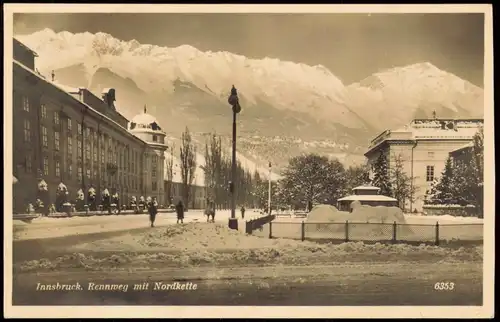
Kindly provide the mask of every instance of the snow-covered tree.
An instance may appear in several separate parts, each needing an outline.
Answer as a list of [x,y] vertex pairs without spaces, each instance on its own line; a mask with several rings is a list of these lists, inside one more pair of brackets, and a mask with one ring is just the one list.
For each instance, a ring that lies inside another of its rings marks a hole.
[[473,138],[473,152],[475,157],[476,167],[476,175],[478,179],[476,191],[475,202],[476,207],[480,210],[478,211],[482,217],[483,205],[484,201],[483,197],[484,189],[484,184],[483,180],[484,174],[484,130],[481,126],[478,131]]
[[458,202],[463,205],[471,204],[477,207],[481,208],[483,203],[482,196],[482,192],[483,188],[482,183],[482,174],[480,174],[476,163],[473,158],[473,162],[467,162],[455,161],[453,167],[453,180],[452,182]]
[[445,168],[439,180],[433,186],[429,193],[430,197],[430,203],[437,204],[449,204],[451,203],[464,205],[471,204],[475,206],[479,210],[479,214],[482,215],[483,199],[484,144],[484,134],[481,127],[473,138],[473,143],[472,148],[464,150],[462,157],[454,160],[449,158],[446,163]]
[[351,166],[346,169],[346,190],[343,194],[350,194],[353,188],[358,187],[356,186],[366,185],[370,183],[369,172],[369,167],[365,163],[361,165]]
[[377,159],[373,165],[373,176],[372,185],[376,187],[380,188],[380,194],[388,196],[392,196],[392,191],[387,159],[386,155],[384,153],[380,153]]
[[55,204],[57,213],[58,212],[62,212],[63,210],[63,206],[67,201],[68,190],[66,186],[62,181],[58,186],[56,196],[56,204]]
[[433,182],[431,190],[429,193],[429,204],[452,204],[456,203],[456,188],[453,183],[454,179],[453,172],[453,166],[451,158],[448,157],[445,164],[445,167],[440,177]]
[[483,182],[484,160],[484,131],[483,127],[480,127],[475,135],[474,134],[473,141],[473,148],[474,160],[476,164],[477,172],[481,179],[481,183]]
[[298,156],[290,159],[289,163],[283,173],[282,185],[284,192],[294,197],[294,202],[300,201],[306,204],[325,203],[334,204],[338,198],[340,198],[345,189],[346,180],[345,179],[345,170],[342,164],[336,159],[330,160],[326,157],[315,154],[309,154]]
[[92,211],[96,211],[97,209],[96,192],[95,188],[91,187],[88,190],[88,194],[87,201],[88,199],[89,209]]
[[268,190],[268,184],[266,180],[262,179],[260,173],[256,170],[254,173],[252,192],[254,203],[255,201],[255,207],[259,208],[260,209],[265,209],[267,208]]
[[83,190],[84,189],[79,189],[77,192],[75,203],[75,207],[77,211],[82,211],[84,210],[85,202],[85,196]]

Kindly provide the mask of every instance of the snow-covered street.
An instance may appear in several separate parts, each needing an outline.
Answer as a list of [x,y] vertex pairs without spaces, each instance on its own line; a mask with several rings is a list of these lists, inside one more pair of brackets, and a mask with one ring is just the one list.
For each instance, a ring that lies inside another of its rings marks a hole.
[[[35,219],[30,223],[26,223],[19,221],[14,221],[13,236],[13,240],[21,240],[49,238],[105,232],[109,232],[124,231],[149,226],[149,216],[146,214],[138,215],[109,215],[85,217],[57,218],[39,218]],[[160,227],[175,224],[177,220],[176,213],[159,213],[156,218],[155,226]],[[202,210],[191,210],[185,213],[184,223],[197,222],[206,222],[207,218],[204,214]],[[260,216],[258,212],[247,210],[245,215],[245,219],[241,219],[241,215],[239,211],[235,214],[239,221],[240,231],[244,231],[244,221],[252,219]],[[219,223],[227,224],[230,214],[230,210],[221,210],[216,212],[215,221]]]
[[[147,214],[138,215],[109,215],[85,217],[59,218],[38,218],[29,223],[14,220],[13,239],[18,240],[39,239],[107,232],[115,232],[131,230],[149,226],[149,218]],[[482,235],[482,227],[483,219],[472,217],[432,216],[424,216],[405,214],[406,223],[418,228],[418,234],[434,235],[434,226],[438,221],[441,226],[442,237],[471,239]],[[287,238],[300,238],[300,224],[306,218],[284,217],[278,217],[274,220],[273,236]],[[160,227],[176,224],[177,219],[175,213],[159,213],[156,219],[155,226]],[[202,223],[207,222],[202,210],[192,210],[185,213],[184,223],[198,222]],[[239,211],[235,214],[239,222],[239,231],[244,233],[244,222],[261,216],[257,211],[248,210],[243,220]],[[216,213],[215,222],[222,224],[227,224],[230,214],[230,210],[221,210]],[[265,225],[262,230],[253,232],[257,236],[268,236],[269,227]],[[415,225],[429,225],[428,227]]]

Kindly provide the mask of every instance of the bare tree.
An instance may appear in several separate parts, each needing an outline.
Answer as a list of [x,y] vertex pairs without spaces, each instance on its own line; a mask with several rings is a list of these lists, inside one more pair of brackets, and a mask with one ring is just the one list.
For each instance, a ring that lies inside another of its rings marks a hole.
[[172,194],[173,180],[173,170],[174,156],[175,144],[172,143],[172,147],[171,145],[170,150],[169,156],[166,159],[166,173],[167,185],[166,190],[167,198],[167,202],[171,203],[173,198]]
[[219,180],[220,174],[220,159],[221,153],[220,138],[217,138],[217,134],[210,134],[209,140],[205,144],[205,165],[200,166],[204,172],[205,178],[205,183],[207,190],[207,197],[212,201],[219,202],[217,195],[217,191],[216,187]]
[[196,167],[196,147],[193,142],[191,135],[188,128],[186,126],[185,132],[182,134],[180,150],[181,168],[181,172],[183,188],[184,205],[187,209],[191,196],[192,184],[194,179]]
[[[405,210],[407,201],[415,202],[415,195],[417,191],[416,185],[411,183],[414,178],[409,177],[404,170],[404,160],[402,156],[398,154],[399,155],[394,155],[389,172],[389,181],[391,188],[393,197],[398,200],[399,206],[402,210]],[[410,213],[412,210],[410,208]]]

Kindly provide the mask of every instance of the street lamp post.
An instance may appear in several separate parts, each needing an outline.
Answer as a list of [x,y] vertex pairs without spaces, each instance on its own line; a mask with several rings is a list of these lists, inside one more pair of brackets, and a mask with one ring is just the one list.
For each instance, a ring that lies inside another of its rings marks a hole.
[[272,190],[271,181],[272,165],[270,161],[269,164],[269,170],[268,187],[268,213],[270,216],[271,212],[271,188]]
[[232,106],[233,115],[232,132],[232,161],[231,176],[231,180],[229,188],[231,195],[231,216],[228,225],[230,229],[238,230],[238,222],[236,218],[236,188],[235,184],[236,172],[236,121],[237,115],[241,110],[241,108],[237,94],[237,90],[233,85],[231,89],[231,93],[228,99],[228,103]]

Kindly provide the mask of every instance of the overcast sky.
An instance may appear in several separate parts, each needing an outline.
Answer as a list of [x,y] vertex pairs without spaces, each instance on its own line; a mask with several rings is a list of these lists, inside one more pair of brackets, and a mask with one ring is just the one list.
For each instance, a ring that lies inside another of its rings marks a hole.
[[271,57],[314,65],[321,64],[327,67],[346,84],[358,81],[382,69],[428,61],[440,68],[453,73],[478,85],[483,86],[484,36],[484,14],[298,14],[132,14],[78,14],[15,14],[14,19],[14,32],[24,34],[47,28],[57,31],[84,32],[105,32],[123,40],[135,39],[141,43],[172,47],[188,44],[203,50],[224,50],[254,58]]

